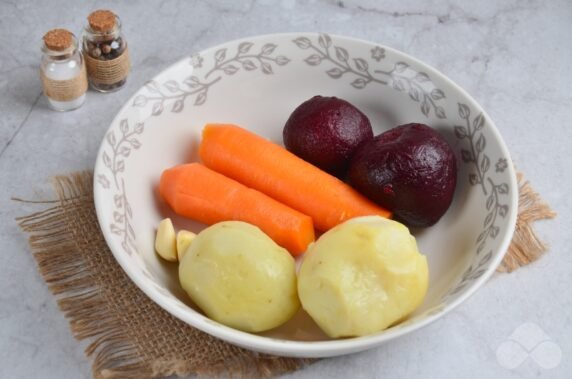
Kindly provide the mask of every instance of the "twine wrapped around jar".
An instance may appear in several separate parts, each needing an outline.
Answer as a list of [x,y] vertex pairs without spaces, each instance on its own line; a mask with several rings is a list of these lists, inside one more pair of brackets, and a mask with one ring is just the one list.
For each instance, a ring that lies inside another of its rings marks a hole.
[[123,80],[128,76],[130,69],[129,49],[127,47],[122,54],[116,58],[111,60],[102,60],[91,57],[88,53],[84,52],[84,56],[90,81],[96,84],[112,85]]
[[61,101],[70,101],[76,99],[82,95],[87,91],[88,86],[85,63],[82,63],[81,69],[78,75],[72,79],[64,80],[54,80],[46,75],[43,70],[40,71],[42,84],[43,84],[44,94],[52,100]]

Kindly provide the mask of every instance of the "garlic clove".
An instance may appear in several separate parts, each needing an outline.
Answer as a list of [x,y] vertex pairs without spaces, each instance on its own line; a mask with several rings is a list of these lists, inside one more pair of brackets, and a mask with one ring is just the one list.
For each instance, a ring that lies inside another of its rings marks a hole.
[[171,262],[178,262],[177,251],[177,247],[175,231],[172,222],[170,218],[166,218],[161,221],[158,226],[156,235],[155,244],[155,249],[158,254],[164,259]]
[[176,238],[177,256],[180,263],[184,255],[190,246],[193,240],[195,239],[196,235],[195,233],[185,230],[180,230],[177,234]]

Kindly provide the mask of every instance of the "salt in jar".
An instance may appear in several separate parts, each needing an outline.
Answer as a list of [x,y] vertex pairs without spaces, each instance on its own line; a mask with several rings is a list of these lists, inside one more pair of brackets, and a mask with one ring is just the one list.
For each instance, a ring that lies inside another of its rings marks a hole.
[[87,90],[87,81],[84,61],[82,56],[78,49],[78,43],[76,38],[70,31],[63,29],[53,29],[44,35],[42,50],[43,54],[40,68],[40,72],[45,95],[48,99],[49,104],[54,110],[61,111],[69,111],[80,107],[85,102],[85,94]]

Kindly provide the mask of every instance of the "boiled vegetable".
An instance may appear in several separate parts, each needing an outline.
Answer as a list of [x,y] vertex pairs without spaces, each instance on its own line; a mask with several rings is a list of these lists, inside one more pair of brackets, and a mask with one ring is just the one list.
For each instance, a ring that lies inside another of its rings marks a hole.
[[199,233],[184,256],[179,266],[179,277],[181,285],[191,298],[206,315],[216,321],[234,328],[249,332],[259,332],[275,328],[288,320],[295,314],[299,307],[296,284],[295,262],[292,256],[255,226],[240,221],[229,221],[215,224]]
[[176,213],[210,225],[218,222],[232,220],[244,221],[258,226],[277,243],[287,249],[295,256],[305,251],[308,244],[314,240],[314,231],[312,221],[310,217],[279,202],[256,190],[247,187],[198,163],[192,163],[174,167],[163,172],[160,182],[160,194]]
[[325,231],[347,220],[358,216],[373,215],[389,217],[390,213],[367,199],[342,181],[310,164],[280,146],[236,125],[210,124],[205,126],[199,152],[202,162],[208,167],[261,192],[311,217],[317,230]]
[[396,219],[411,227],[427,227],[436,223],[445,213],[453,200],[457,179],[457,165],[454,151],[439,132],[424,124],[413,123],[399,126],[387,131],[359,146],[353,157],[349,172],[349,177],[351,185],[376,203],[392,211]]
[[349,102],[335,97],[315,96],[301,104],[291,113],[283,129],[283,139],[285,147],[290,151],[306,161],[335,176],[344,176],[352,156],[356,148],[363,143],[373,138],[373,131],[369,120],[366,115]]
[[325,233],[310,247],[305,255],[298,277],[298,290],[302,306],[329,337],[339,337],[362,336],[380,331],[401,320],[412,312],[422,303],[428,287],[428,269],[426,257],[419,253],[415,239],[404,225],[381,217],[373,216],[353,219],[338,226]]

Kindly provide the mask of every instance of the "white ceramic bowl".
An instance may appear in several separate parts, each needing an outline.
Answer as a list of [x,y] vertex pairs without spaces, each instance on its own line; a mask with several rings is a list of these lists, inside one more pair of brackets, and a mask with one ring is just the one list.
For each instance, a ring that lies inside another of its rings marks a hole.
[[[369,42],[323,34],[295,33],[259,36],[226,43],[183,59],[162,72],[138,91],[117,114],[101,144],[95,168],[95,203],[100,225],[107,242],[120,265],[139,288],[164,309],[185,322],[223,340],[253,350],[285,356],[312,357],[332,356],[365,350],[429,324],[463,302],[489,278],[505,254],[515,228],[518,193],[515,173],[506,147],[492,121],[478,104],[462,89],[436,70],[413,58],[393,49]],[[160,261],[153,249],[155,229],[161,218],[172,217],[176,227],[200,231],[204,226],[174,215],[159,199],[156,189],[162,170],[181,163],[196,160],[201,129],[206,122],[236,123],[281,144],[282,128],[291,111],[303,101],[317,94],[340,97],[353,103],[369,117],[376,133],[404,123],[419,122],[426,123],[439,130],[455,150],[458,160],[458,184],[453,203],[443,218],[433,227],[415,231],[420,249],[428,258],[430,273],[429,290],[424,304],[406,321],[376,334],[358,338],[329,340],[303,311],[284,326],[263,334],[249,334],[222,325],[201,314],[178,285],[176,265]]]

